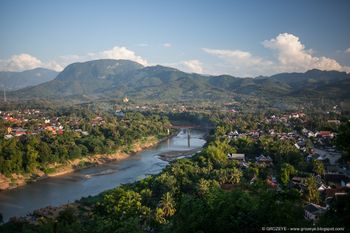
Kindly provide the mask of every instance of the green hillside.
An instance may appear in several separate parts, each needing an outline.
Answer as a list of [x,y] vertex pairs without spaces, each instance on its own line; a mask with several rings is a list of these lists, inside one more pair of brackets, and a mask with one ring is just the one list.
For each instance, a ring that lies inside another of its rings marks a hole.
[[349,99],[350,75],[344,72],[312,70],[302,73],[281,73],[270,77],[248,78],[239,78],[227,75],[215,76],[209,76],[191,73],[186,73],[176,69],[162,66],[154,66],[144,67],[138,63],[126,60],[109,60],[92,61],[81,63],[75,63],[68,66],[53,80],[36,86],[23,89],[10,93],[10,97],[25,99],[73,99],[78,101],[117,98],[128,96],[136,100],[165,101],[171,102],[193,100],[229,100],[236,97],[250,97],[262,99],[277,100],[285,98],[317,98],[324,97],[334,100]]

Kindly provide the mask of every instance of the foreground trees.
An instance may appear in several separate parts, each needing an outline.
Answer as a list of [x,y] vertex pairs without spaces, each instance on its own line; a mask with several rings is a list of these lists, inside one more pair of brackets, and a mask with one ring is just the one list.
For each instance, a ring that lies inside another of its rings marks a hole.
[[155,211],[156,212],[155,219],[158,223],[162,224],[167,223],[167,221],[166,219],[174,215],[176,211],[175,206],[175,202],[171,194],[171,193],[168,192],[163,195],[159,204],[159,208],[158,206]]
[[76,232],[102,232],[106,233],[119,232],[255,232],[260,231],[262,226],[272,226],[278,224],[285,226],[300,226],[305,225],[300,197],[287,191],[280,192],[267,186],[265,182],[257,181],[254,185],[249,185],[237,163],[227,159],[226,152],[235,150],[225,141],[214,141],[202,152],[190,159],[183,159],[175,161],[165,168],[161,174],[148,177],[136,183],[122,186],[101,194],[97,197],[85,199],[80,202],[80,209],[75,210],[74,214],[67,212],[55,220],[44,219],[37,225],[21,223],[9,223],[2,227],[7,232],[71,232],[72,228]]

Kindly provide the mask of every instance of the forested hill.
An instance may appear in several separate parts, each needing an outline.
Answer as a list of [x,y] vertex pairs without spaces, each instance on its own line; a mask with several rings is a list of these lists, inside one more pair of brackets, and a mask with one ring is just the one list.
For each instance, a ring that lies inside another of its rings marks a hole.
[[91,61],[82,63],[75,63],[68,66],[53,80],[34,87],[27,88],[11,93],[12,98],[31,99],[35,98],[50,99],[75,99],[80,101],[104,98],[116,98],[127,96],[137,100],[167,101],[198,100],[228,100],[233,98],[256,97],[270,99],[280,99],[285,97],[294,98],[324,97],[334,100],[350,101],[350,75],[344,72],[312,70],[302,73],[281,73],[270,77],[248,78],[239,78],[227,75],[209,76],[192,73],[186,73],[176,69],[162,66],[154,66],[144,67],[137,63],[126,60],[108,60]]
[[16,90],[27,87],[36,85],[53,80],[56,76],[57,76],[58,72],[52,70],[41,68],[36,68],[36,69],[19,72],[15,72],[3,71],[0,72],[0,85],[1,87],[6,89],[7,90]]

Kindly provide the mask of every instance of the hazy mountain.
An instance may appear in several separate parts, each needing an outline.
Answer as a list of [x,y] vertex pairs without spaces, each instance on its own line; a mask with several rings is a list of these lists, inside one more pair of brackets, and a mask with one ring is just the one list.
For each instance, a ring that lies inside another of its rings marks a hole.
[[118,80],[118,78],[126,76],[130,71],[143,68],[143,66],[135,62],[124,60],[113,60],[106,59],[102,60],[98,60],[81,63],[74,63],[68,66],[60,73],[57,76],[54,80],[39,85],[34,87],[23,89],[14,93],[17,96],[31,98],[67,98],[65,97],[76,98],[91,97],[96,98],[101,95],[104,95],[105,89],[111,89]]
[[41,68],[36,68],[36,69],[19,72],[6,72],[4,71],[0,72],[0,85],[3,89],[4,86],[7,90],[16,90],[27,87],[36,85],[53,80],[56,76],[57,76],[58,72],[52,70]]
[[270,77],[248,78],[237,78],[229,75],[209,76],[183,72],[176,69],[162,66],[156,66],[144,67],[138,63],[126,60],[98,60],[81,63],[75,63],[68,66],[53,80],[34,87],[26,88],[11,94],[23,98],[47,98],[55,99],[60,98],[84,100],[89,99],[122,97],[126,95],[134,99],[168,101],[205,99],[206,100],[229,99],[233,97],[247,97],[267,98],[306,97],[325,96],[334,99],[349,99],[350,75],[343,72],[312,70],[302,73],[281,73]]

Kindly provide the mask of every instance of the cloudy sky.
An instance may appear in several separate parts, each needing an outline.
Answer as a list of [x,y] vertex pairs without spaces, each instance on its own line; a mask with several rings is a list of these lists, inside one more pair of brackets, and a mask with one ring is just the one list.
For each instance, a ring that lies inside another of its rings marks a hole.
[[295,0],[285,1],[273,0],[257,1],[247,0],[243,1],[205,0],[178,0],[174,1],[156,0],[126,0],[122,1],[92,0],[57,0],[53,1],[39,0],[34,1],[22,0],[0,0],[0,71],[19,71],[40,67],[44,67],[60,71],[69,63],[105,58],[134,60],[146,66],[158,64],[174,67],[189,72],[208,74],[229,74],[237,76],[250,76],[267,75],[283,72],[300,72],[315,68],[323,70],[337,70],[350,72],[350,1],[344,0]]

